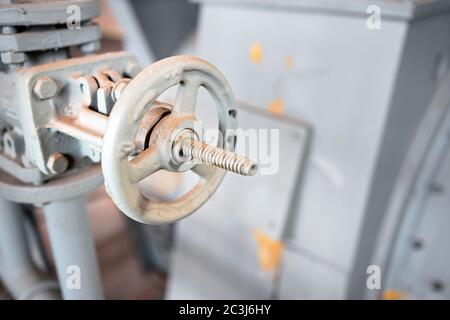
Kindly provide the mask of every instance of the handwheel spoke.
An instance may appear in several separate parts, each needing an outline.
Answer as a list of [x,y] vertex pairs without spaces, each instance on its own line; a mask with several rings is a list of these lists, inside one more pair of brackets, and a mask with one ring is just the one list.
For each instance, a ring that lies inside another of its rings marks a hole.
[[193,115],[195,111],[196,102],[198,93],[198,89],[201,83],[193,79],[187,79],[180,83],[176,96],[175,104],[172,112],[180,114],[188,114]]
[[208,179],[212,177],[216,172],[218,170],[222,170],[213,166],[205,164],[196,164],[191,170],[195,173],[200,177],[204,179]]
[[143,151],[129,162],[130,166],[130,180],[135,183],[139,182],[157,171],[161,169],[160,156],[156,148],[155,147],[151,147]]

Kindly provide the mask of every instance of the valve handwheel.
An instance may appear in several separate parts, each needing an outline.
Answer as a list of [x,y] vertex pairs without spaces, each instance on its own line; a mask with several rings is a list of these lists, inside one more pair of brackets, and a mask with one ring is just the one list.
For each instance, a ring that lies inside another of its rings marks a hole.
[[[223,179],[227,170],[246,175],[255,175],[256,165],[245,157],[234,155],[235,141],[233,136],[227,138],[228,129],[237,129],[236,113],[232,91],[222,74],[214,67],[205,61],[193,56],[178,56],[161,60],[146,68],[133,79],[121,93],[109,117],[102,150],[102,167],[107,191],[119,209],[133,219],[146,224],[161,224],[174,222],[188,216],[205,203],[218,187]],[[148,200],[138,190],[138,182],[161,169],[179,172],[191,170],[199,176],[199,182],[188,192],[175,200],[164,202]],[[201,134],[195,124],[195,110],[198,90],[202,85],[214,100],[218,114],[220,135],[224,139],[219,139],[217,148],[200,142]],[[172,86],[178,86],[175,103],[170,112],[162,117],[160,112],[155,112],[158,118],[156,125],[152,128],[147,147],[134,156],[135,142],[142,118],[152,112],[158,98]]]

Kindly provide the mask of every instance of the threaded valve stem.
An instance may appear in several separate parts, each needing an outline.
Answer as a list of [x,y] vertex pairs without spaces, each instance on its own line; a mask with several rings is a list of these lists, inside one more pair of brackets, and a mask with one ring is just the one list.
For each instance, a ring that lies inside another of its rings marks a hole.
[[257,169],[257,164],[246,157],[200,142],[193,139],[187,139],[182,142],[181,148],[182,154],[198,161],[212,165],[241,175],[250,176],[255,176]]

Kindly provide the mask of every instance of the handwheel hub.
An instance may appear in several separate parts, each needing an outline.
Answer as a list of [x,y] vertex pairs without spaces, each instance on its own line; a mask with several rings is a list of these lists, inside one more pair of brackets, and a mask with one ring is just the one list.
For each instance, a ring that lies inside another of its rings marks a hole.
[[193,161],[183,156],[178,151],[180,144],[180,139],[192,138],[198,140],[201,133],[200,122],[190,115],[182,116],[170,114],[159,121],[154,128],[150,137],[150,145],[156,145],[159,150],[163,169],[179,172],[183,172],[191,169],[194,165]]

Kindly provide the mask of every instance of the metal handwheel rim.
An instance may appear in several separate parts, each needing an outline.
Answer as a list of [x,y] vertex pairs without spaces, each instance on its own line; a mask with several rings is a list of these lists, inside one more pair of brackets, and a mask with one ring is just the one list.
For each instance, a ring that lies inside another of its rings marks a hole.
[[[161,224],[174,222],[190,215],[209,199],[220,184],[226,173],[223,169],[196,164],[192,169],[200,176],[200,180],[194,188],[182,196],[172,201],[166,202],[149,201],[138,190],[137,183],[130,180],[130,170],[133,166],[133,161],[129,161],[129,154],[133,147],[133,142],[142,116],[150,109],[152,104],[160,95],[173,86],[179,85],[180,102],[176,101],[173,113],[181,119],[184,114],[190,115],[186,110],[195,111],[196,98],[192,97],[189,90],[196,87],[195,96],[199,87],[204,87],[212,97],[215,103],[219,118],[219,130],[222,137],[226,137],[227,129],[236,129],[237,125],[234,109],[234,100],[231,89],[222,74],[214,67],[205,61],[193,56],[176,56],[158,61],[147,68],[131,81],[121,94],[110,115],[104,139],[102,154],[102,168],[105,180],[106,189],[118,208],[131,218],[140,222],[150,224]],[[225,139],[219,142],[219,146],[229,151],[234,151],[234,139]],[[157,151],[153,150],[146,153],[150,154]]]

